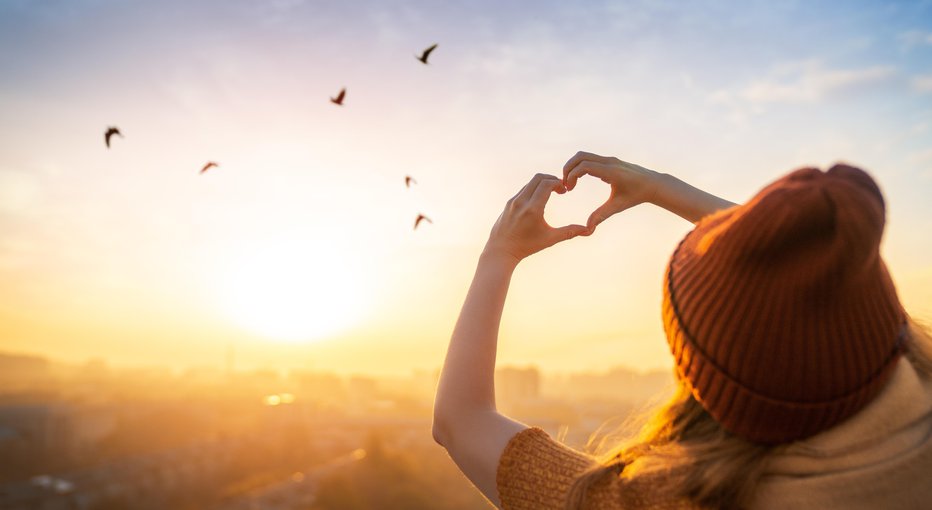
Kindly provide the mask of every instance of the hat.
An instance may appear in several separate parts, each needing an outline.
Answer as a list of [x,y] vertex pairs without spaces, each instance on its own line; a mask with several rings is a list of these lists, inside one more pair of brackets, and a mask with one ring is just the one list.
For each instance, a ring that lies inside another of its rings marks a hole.
[[879,250],[886,217],[882,193],[868,174],[857,168],[838,163],[825,173],[815,168],[801,168],[768,185],[746,204],[719,211],[700,220],[694,229],[684,237],[670,259],[664,280],[663,309],[664,326],[679,377],[686,381],[696,399],[726,430],[753,442],[775,444],[805,438],[838,424],[865,406],[878,393],[891,374],[902,349],[905,315]]

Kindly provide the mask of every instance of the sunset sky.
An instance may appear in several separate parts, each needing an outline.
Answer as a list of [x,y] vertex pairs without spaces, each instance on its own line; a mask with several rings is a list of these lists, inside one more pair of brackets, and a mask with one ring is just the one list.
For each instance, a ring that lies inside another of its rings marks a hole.
[[[770,181],[799,166],[847,161],[871,171],[888,197],[888,228],[882,250],[909,311],[932,319],[932,2],[575,2],[253,1],[0,0],[0,351],[33,353],[71,362],[103,357],[115,365],[222,366],[231,347],[238,367],[305,368],[342,372],[401,373],[439,366],[482,246],[503,205],[535,172],[554,173],[578,150],[611,155],[674,175],[732,201],[744,201]],[[692,225],[662,210],[643,205],[605,222],[594,237],[575,239],[527,259],[515,273],[502,327],[499,363],[534,364],[549,371],[600,370],[619,364],[641,369],[671,366],[660,320],[661,274],[671,251]],[[546,215],[554,224],[581,223],[609,192],[602,182],[588,178],[571,195],[554,197]],[[432,43],[440,43],[426,67],[413,57]],[[111,124],[123,132],[107,151],[102,134]],[[412,231],[419,211],[434,221]],[[345,107],[328,101],[346,86]],[[221,165],[201,175],[197,172],[210,159]],[[406,173],[419,183],[405,189]]]

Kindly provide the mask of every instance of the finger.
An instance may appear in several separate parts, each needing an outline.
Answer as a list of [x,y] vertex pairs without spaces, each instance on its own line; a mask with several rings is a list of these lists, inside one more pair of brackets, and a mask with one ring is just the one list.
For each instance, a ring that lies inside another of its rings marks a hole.
[[564,173],[567,172],[579,163],[583,161],[590,161],[598,163],[609,163],[613,158],[583,151],[579,151],[564,164]]
[[584,161],[589,161],[597,163],[607,163],[611,161],[611,158],[591,153],[582,151],[578,152],[566,162],[563,168],[563,175],[565,180],[569,172],[580,163]]
[[552,175],[551,178],[542,180],[541,181],[533,193],[528,203],[530,207],[543,209],[547,202],[551,193],[555,191],[559,193],[565,192],[566,190],[561,180]]
[[564,183],[568,191],[574,189],[579,178],[586,174],[595,176],[604,180],[608,178],[609,172],[609,166],[599,163],[588,161],[582,161],[573,168],[565,175]]
[[614,205],[609,202],[607,202],[596,209],[589,217],[587,221],[587,227],[590,233],[594,232],[596,227],[615,213],[619,212]]
[[[549,175],[538,173],[529,180],[509,201],[510,203],[519,202],[525,202],[530,199],[539,182]],[[550,177],[557,178],[552,176],[548,176]]]
[[526,202],[530,200],[541,181],[551,179],[555,179],[559,180],[555,176],[546,174],[535,174],[527,184],[515,196],[515,201],[520,202]]
[[529,182],[524,185],[524,186],[507,202],[512,203],[518,200],[518,199],[525,191],[531,183]]
[[552,235],[554,240],[554,244],[574,238],[581,235],[589,235],[589,229],[581,225],[574,224],[552,229]]

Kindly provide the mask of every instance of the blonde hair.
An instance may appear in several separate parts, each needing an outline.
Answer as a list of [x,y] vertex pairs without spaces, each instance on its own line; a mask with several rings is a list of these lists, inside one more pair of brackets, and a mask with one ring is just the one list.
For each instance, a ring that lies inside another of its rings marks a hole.
[[932,376],[932,327],[924,321],[919,321],[911,317],[907,318],[907,347],[905,355],[911,362],[917,371],[927,376]]
[[[601,464],[584,473],[577,479],[569,492],[565,509],[578,510],[586,508],[588,491],[591,487],[609,476],[619,476],[628,482],[647,477],[662,476],[675,496],[706,508],[743,508],[749,504],[769,457],[786,445],[769,446],[749,442],[726,431],[708,414],[694,397],[684,381],[680,381],[674,396],[652,413],[633,440],[622,443],[600,457]],[[906,357],[918,371],[932,376],[932,330],[909,317],[908,322]]]

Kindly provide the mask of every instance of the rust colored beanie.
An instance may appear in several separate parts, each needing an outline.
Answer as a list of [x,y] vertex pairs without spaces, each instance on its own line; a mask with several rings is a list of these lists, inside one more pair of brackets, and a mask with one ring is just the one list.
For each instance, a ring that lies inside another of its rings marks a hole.
[[903,347],[905,314],[878,250],[886,218],[882,193],[869,175],[857,168],[838,164],[826,172],[813,168],[798,169],[770,184],[747,203],[705,217],[683,239],[670,259],[664,281],[663,319],[679,378],[685,379],[697,401],[728,431],[756,443],[778,444],[808,437],[842,422],[870,402],[890,376]]

